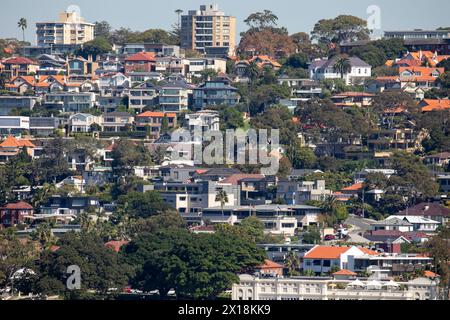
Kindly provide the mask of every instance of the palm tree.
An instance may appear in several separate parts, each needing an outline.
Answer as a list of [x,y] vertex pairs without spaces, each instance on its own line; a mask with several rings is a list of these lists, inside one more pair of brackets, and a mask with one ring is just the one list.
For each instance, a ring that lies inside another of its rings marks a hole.
[[337,198],[333,196],[330,196],[326,198],[326,199],[320,206],[323,211],[328,214],[333,214],[335,211],[338,205],[338,203]]
[[215,202],[220,202],[221,206],[222,213],[222,217],[224,213],[224,208],[225,204],[230,200],[228,200],[228,196],[226,192],[227,191],[221,190],[216,194]]
[[25,42],[25,29],[27,29],[27,20],[24,18],[20,18],[20,20],[18,22],[18,27],[22,29],[23,35],[23,42]]
[[351,71],[351,63],[347,55],[341,55],[336,59],[334,64],[333,66],[335,71],[339,73],[341,75],[341,79],[343,79],[345,74]]
[[298,270],[299,270],[301,265],[300,260],[296,253],[293,251],[289,251],[289,252],[286,258],[285,263],[286,267],[288,268],[288,272],[289,276],[295,276],[299,274]]

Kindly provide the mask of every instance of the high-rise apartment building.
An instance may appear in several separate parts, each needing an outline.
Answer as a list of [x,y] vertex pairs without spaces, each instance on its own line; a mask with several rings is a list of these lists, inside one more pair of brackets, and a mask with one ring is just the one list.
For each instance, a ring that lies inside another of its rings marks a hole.
[[218,5],[201,5],[199,10],[193,10],[188,12],[188,14],[181,17],[181,44],[182,48],[196,50],[207,54],[216,55],[221,55],[234,54],[236,38],[236,18],[231,16],[225,15],[225,13],[219,10]]
[[36,23],[37,31],[37,42],[38,46],[65,45],[78,45],[94,39],[94,24],[85,22],[85,20],[76,12],[62,12],[59,16],[59,20],[56,22],[46,22]]

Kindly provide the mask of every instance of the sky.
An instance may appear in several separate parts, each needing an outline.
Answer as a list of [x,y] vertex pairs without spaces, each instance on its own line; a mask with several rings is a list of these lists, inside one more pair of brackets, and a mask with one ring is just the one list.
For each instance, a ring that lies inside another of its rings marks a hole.
[[432,29],[450,26],[450,1],[446,0],[305,0],[212,0],[208,2],[199,0],[38,0],[0,0],[0,38],[22,38],[22,32],[17,26],[17,22],[22,16],[28,20],[28,28],[26,32],[26,40],[36,44],[35,22],[56,21],[60,12],[75,4],[80,8],[82,16],[89,22],[106,20],[115,28],[124,27],[141,31],[152,28],[160,28],[169,30],[178,19],[173,10],[180,9],[185,11],[198,9],[201,4],[208,4],[217,3],[222,11],[237,18],[237,34],[247,29],[243,21],[249,14],[266,9],[273,11],[279,18],[279,25],[286,27],[291,34],[297,32],[310,32],[318,20],[333,18],[341,14],[350,14],[366,19],[370,16],[366,12],[369,5],[376,5],[380,8],[381,18],[381,29],[385,31],[391,30]]

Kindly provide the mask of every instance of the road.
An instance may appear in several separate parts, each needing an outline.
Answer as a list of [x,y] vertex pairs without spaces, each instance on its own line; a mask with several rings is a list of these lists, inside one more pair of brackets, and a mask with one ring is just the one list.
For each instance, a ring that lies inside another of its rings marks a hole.
[[344,223],[350,225],[353,227],[349,230],[349,234],[354,234],[363,233],[368,230],[370,229],[370,224],[374,222],[375,222],[375,220],[363,218],[354,215],[350,215],[348,219]]

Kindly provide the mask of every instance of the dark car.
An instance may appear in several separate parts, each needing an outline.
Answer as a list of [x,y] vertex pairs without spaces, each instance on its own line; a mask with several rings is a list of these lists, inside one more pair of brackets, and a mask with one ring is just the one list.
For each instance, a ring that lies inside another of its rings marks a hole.
[[325,241],[329,241],[334,240],[337,238],[333,235],[329,234],[330,235],[326,235],[324,238]]

